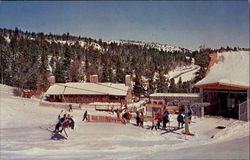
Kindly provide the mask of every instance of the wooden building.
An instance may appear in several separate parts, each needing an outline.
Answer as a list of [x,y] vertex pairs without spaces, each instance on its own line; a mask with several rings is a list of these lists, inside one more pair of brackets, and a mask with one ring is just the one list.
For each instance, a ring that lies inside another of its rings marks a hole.
[[150,95],[150,102],[153,104],[160,104],[167,105],[168,102],[176,100],[184,101],[187,100],[185,101],[190,101],[199,102],[200,100],[200,95],[196,93],[155,93]]
[[157,113],[163,114],[164,110],[168,109],[169,112],[173,114],[178,112],[180,108],[179,104],[178,103],[174,104],[174,102],[178,101],[199,102],[201,101],[200,96],[199,94],[193,93],[155,93],[150,95],[150,104],[146,104],[146,115],[151,117]]
[[250,95],[249,74],[249,51],[236,51],[234,52],[226,52],[218,53],[216,52],[211,55],[211,60],[209,66],[208,71],[205,78],[195,84],[195,88],[196,87],[200,88],[200,92],[203,102],[210,102],[211,105],[205,110],[205,114],[222,116],[226,117],[249,121],[249,99]]
[[129,91],[129,87],[124,84],[112,83],[97,83],[99,82],[93,83],[89,82],[83,83],[75,83],[71,82],[73,83],[57,83],[53,85],[47,90],[46,95],[48,101],[53,102],[61,102],[78,103],[82,103],[103,102],[111,102],[126,103],[128,99],[127,100],[128,95],[130,95]]

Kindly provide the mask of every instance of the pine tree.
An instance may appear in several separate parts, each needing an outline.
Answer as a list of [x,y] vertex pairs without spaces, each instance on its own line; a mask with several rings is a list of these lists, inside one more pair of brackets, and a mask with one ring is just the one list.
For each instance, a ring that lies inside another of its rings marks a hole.
[[156,84],[157,92],[160,93],[168,92],[168,85],[165,77],[163,73],[163,71],[160,71],[158,75],[158,79],[156,80]]
[[169,91],[175,93],[176,91],[176,86],[174,78],[171,78],[170,80],[170,84]]
[[134,83],[135,83],[133,87],[133,91],[134,95],[138,96],[136,97],[141,97],[139,96],[144,95],[145,91],[138,76],[136,76]]
[[180,76],[177,84],[177,88],[178,92],[183,92],[182,79]]

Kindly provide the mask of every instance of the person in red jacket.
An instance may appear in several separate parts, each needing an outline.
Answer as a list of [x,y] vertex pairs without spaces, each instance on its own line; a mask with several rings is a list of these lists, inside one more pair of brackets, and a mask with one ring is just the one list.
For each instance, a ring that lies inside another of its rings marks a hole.
[[160,129],[161,115],[159,113],[155,115],[157,116],[155,117],[157,121],[157,128]]

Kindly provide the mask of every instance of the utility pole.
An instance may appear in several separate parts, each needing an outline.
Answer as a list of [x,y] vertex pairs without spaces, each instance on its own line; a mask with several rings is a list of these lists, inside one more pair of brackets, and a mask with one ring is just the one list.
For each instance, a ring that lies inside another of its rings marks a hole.
[[185,133],[189,134],[190,133],[189,130],[189,118],[188,114],[189,110],[188,107],[189,109],[189,102],[188,104],[183,106],[185,106]]

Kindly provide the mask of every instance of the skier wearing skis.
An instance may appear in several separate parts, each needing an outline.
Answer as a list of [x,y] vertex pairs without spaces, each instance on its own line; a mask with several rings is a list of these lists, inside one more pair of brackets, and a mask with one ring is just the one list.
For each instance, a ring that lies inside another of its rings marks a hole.
[[[62,118],[60,118],[57,124],[56,124],[54,132],[59,132],[59,129],[66,118],[66,114],[64,114]],[[59,118],[59,117],[58,116],[58,118]]]

